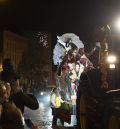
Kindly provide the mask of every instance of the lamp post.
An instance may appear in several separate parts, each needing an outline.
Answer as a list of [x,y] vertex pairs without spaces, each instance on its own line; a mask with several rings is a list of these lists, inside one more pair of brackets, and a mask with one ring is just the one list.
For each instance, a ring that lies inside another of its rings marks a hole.
[[[109,24],[111,29],[111,42],[109,48],[110,49],[109,54],[109,58],[107,60],[109,64],[109,68],[113,68],[115,66],[115,68],[118,68],[119,66],[120,56],[119,58],[120,52],[120,16],[115,19],[113,19],[114,21]],[[109,60],[113,60],[113,62],[112,62]],[[115,58],[115,62],[114,60]],[[118,57],[115,57],[116,56]],[[114,66],[113,65],[114,63]]]
[[[102,82],[101,87],[102,88],[106,90],[108,89],[107,76],[108,72],[107,74],[108,64],[109,62],[109,67],[110,69],[114,69],[115,68],[115,64],[116,60],[117,59],[115,55],[110,55],[110,51],[107,50],[109,50],[108,48],[110,44],[109,42],[109,38],[112,38],[112,35],[110,27],[108,25],[102,28],[101,29],[104,36],[103,35],[103,40],[101,42],[100,58],[100,64],[102,76],[101,79]],[[114,26],[116,26],[116,28],[114,27],[117,31],[118,32],[120,32],[120,19],[119,19],[115,22]],[[111,52],[113,52],[113,48],[111,48]],[[107,62],[106,60],[107,57]]]

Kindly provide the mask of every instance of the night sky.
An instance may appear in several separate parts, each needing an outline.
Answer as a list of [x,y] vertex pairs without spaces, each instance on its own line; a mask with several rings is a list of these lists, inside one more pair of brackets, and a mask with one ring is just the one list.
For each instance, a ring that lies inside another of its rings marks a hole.
[[120,0],[54,0],[56,1],[50,0],[0,0],[0,27],[1,29],[5,29],[17,32],[21,32],[31,30],[47,31],[59,34],[70,32],[75,33],[81,36],[81,38],[85,39],[86,38],[90,38],[90,32],[91,34],[96,26],[102,26],[112,21],[120,12]]

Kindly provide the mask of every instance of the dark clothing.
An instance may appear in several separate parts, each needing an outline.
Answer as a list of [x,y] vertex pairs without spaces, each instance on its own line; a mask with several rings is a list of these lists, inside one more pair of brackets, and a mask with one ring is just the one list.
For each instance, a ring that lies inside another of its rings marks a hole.
[[[34,110],[39,108],[39,104],[36,98],[33,94],[29,94],[23,93],[21,90],[19,91],[18,92],[13,94],[10,96],[10,100],[12,100],[19,109],[20,109],[23,115],[24,111],[24,108],[25,106],[31,108],[29,109],[33,109]],[[27,123],[26,124],[28,127]]]
[[30,107],[29,108],[34,110],[39,108],[39,104],[36,98],[33,94],[26,94],[21,91],[19,91],[16,93],[11,95],[10,100],[12,100],[15,104],[21,111],[23,114],[24,110],[24,106]]
[[18,108],[17,108],[13,102],[5,102],[3,103],[2,104],[3,110],[0,120],[0,125],[2,128],[3,129],[24,129],[23,123],[22,114]]
[[64,125],[64,121],[61,119],[59,117],[59,114],[61,110],[60,108],[56,108],[50,107],[52,108],[52,112],[53,118],[52,125],[57,125],[57,121],[58,117],[60,120],[62,125]]
[[20,79],[20,75],[16,73],[12,62],[9,58],[7,58],[3,60],[3,64],[2,65],[3,67],[3,71],[2,71],[0,76],[2,77],[0,77],[2,81],[9,82],[11,85],[15,80]]
[[11,84],[14,80],[15,73],[12,71],[11,71],[7,70],[9,71],[5,70],[7,71],[2,71],[1,74],[1,80],[6,81],[4,82],[9,82]]

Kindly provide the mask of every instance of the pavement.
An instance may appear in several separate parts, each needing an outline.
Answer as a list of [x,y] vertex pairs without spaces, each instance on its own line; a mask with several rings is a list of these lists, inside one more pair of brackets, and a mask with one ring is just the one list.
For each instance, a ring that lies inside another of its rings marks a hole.
[[26,107],[25,108],[24,115],[25,119],[31,119],[31,120],[35,125],[39,126],[40,129],[76,129],[74,125],[75,125],[75,117],[73,114],[71,117],[71,124],[65,123],[64,126],[66,127],[61,126],[61,124],[59,120],[58,121],[57,126],[53,128],[52,127],[51,122],[52,124],[52,117],[51,110],[49,102],[49,95],[45,96],[47,95],[43,96],[39,96],[37,97],[39,102],[39,109],[35,110],[32,110]]

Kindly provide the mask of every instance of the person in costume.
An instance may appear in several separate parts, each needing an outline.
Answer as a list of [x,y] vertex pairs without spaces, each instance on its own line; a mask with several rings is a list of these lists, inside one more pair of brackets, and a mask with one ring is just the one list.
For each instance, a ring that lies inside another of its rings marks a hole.
[[[59,112],[61,111],[60,106],[61,108],[61,103],[65,102],[61,99],[61,97],[60,96],[57,88],[53,88],[51,92],[50,101],[52,112],[53,118],[52,123],[52,127],[55,127],[57,124],[57,120],[59,117]],[[60,120],[62,125],[64,125],[64,122],[61,118]]]

